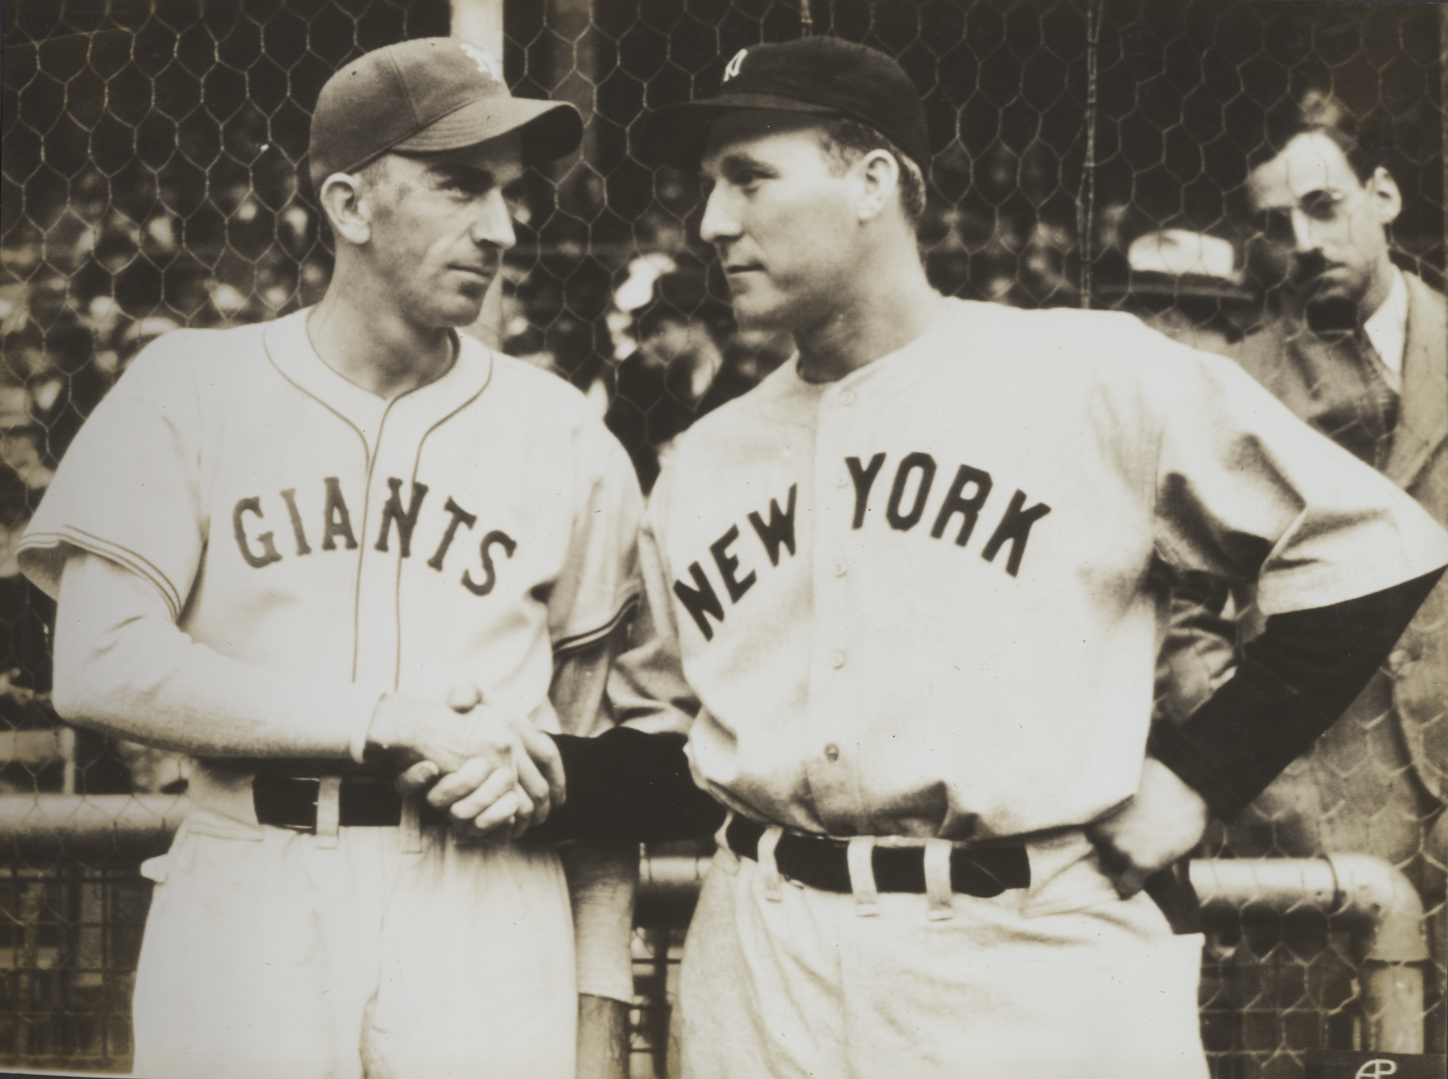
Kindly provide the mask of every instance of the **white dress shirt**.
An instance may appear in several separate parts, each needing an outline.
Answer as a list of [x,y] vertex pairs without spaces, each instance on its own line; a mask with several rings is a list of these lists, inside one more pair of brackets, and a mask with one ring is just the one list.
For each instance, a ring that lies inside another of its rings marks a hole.
[[1393,267],[1393,282],[1389,295],[1382,305],[1364,324],[1364,330],[1381,360],[1384,377],[1395,392],[1401,394],[1403,363],[1406,341],[1408,310],[1408,294],[1401,270]]

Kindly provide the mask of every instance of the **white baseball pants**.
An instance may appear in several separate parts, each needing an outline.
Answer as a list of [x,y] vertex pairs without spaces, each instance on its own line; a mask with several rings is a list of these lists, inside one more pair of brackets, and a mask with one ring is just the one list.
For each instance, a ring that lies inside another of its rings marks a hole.
[[157,883],[145,932],[134,999],[135,1073],[148,1079],[261,1076],[318,1079],[399,1079],[499,1075],[573,1079],[577,1006],[570,904],[565,879],[555,853],[500,845],[459,848],[441,828],[423,829],[419,853],[405,853],[399,827],[343,827],[333,848],[307,833],[251,826],[199,809],[183,825],[169,853],[146,866]]
[[[879,894],[876,914],[850,894],[832,894],[774,880],[755,862],[721,849],[708,876],[686,941],[681,979],[681,1049],[686,1079],[991,1077],[997,1079],[1207,1079],[1199,1028],[1197,997],[1203,939],[1200,934],[1173,936],[1163,915],[1145,894],[1125,902],[1090,887],[1090,905],[1062,911],[1038,903],[1023,917],[1029,893],[1018,889],[989,900],[953,895],[949,917],[930,918],[926,895]],[[1051,882],[1058,896],[1071,875],[1100,872],[1085,858]]]

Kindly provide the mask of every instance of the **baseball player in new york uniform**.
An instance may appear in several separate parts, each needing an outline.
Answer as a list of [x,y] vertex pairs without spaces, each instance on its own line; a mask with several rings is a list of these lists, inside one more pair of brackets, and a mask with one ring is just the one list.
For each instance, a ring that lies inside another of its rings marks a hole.
[[[514,99],[478,50],[445,38],[381,48],[344,68],[323,89],[313,121],[309,169],[337,247],[334,279],[320,304],[263,326],[167,334],[145,350],[79,435],[23,542],[23,568],[59,602],[55,703],[64,716],[111,733],[196,755],[191,812],[167,855],[147,865],[155,888],[133,1000],[139,1075],[443,1076],[464,1074],[573,1076],[579,997],[629,1000],[627,893],[596,859],[576,900],[581,941],[614,934],[576,960],[569,890],[557,850],[478,840],[543,818],[561,792],[544,730],[590,733],[606,673],[608,643],[638,595],[635,543],[641,501],[628,458],[571,387],[455,332],[474,321],[513,233],[504,193],[531,160],[553,160],[578,144],[582,123],[570,105]],[[428,799],[400,795],[392,782],[406,768],[414,785],[442,774]]]
[[[1196,1003],[1201,944],[1179,859],[1199,841],[1209,810],[1233,814],[1352,700],[1448,560],[1448,537],[1407,497],[1296,419],[1230,362],[1171,343],[1122,314],[1024,311],[943,298],[927,284],[914,240],[928,158],[923,112],[906,74],[885,55],[833,39],[750,47],[734,57],[715,96],[653,114],[638,145],[652,160],[700,168],[709,194],[700,232],[717,250],[741,325],[792,330],[799,353],[755,390],[697,423],[661,475],[647,512],[640,546],[653,638],[622,660],[616,704],[651,735],[624,728],[590,741],[560,737],[570,799],[543,828],[668,833],[693,781],[732,811],[690,929],[681,981],[683,1061],[688,1076],[1205,1076]],[[1180,728],[1148,729],[1169,568],[1257,584],[1269,625],[1234,678]]]

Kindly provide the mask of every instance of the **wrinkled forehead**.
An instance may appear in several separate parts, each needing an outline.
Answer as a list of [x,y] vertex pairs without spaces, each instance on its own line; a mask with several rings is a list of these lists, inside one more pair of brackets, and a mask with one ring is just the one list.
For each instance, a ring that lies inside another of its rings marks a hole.
[[724,113],[711,122],[700,164],[700,172],[706,176],[716,175],[722,161],[733,155],[762,157],[775,156],[797,146],[812,144],[817,147],[823,127],[819,117],[776,110],[738,110]]
[[1328,136],[1319,132],[1310,132],[1294,137],[1279,155],[1254,169],[1251,173],[1249,187],[1254,205],[1260,209],[1291,207],[1315,193],[1342,194],[1362,189],[1363,185],[1351,167],[1341,147]]

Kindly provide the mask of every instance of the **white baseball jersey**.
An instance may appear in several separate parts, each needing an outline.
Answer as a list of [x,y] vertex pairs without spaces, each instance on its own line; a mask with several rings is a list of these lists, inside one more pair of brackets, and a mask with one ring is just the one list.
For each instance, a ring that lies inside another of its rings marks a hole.
[[152,581],[190,637],[233,659],[314,678],[439,700],[457,682],[474,681],[489,702],[556,730],[548,693],[555,656],[596,642],[618,623],[637,595],[634,543],[640,501],[628,458],[569,385],[463,337],[455,364],[441,379],[387,403],[326,367],[312,348],[301,312],[273,323],[225,331],[183,331],[164,336],[144,352],[82,430],[23,540],[23,566],[52,595],[66,554],[73,547],[105,556]]
[[752,392],[695,425],[660,480],[647,513],[641,554],[660,641],[632,658],[648,679],[679,663],[700,705],[689,744],[697,779],[726,803],[758,819],[807,832],[988,839],[1089,823],[1136,793],[1146,746],[1164,589],[1154,574],[1163,565],[1243,582],[1260,579],[1259,602],[1266,614],[1327,606],[1426,574],[1448,558],[1444,535],[1409,497],[1304,425],[1230,362],[1173,344],[1126,315],[1031,311],[955,301],[921,339],[830,384],[808,384],[790,362]]
[[[342,379],[315,354],[301,312],[265,326],[168,334],[146,349],[78,435],[24,539],[23,568],[54,596],[67,555],[78,550],[105,557],[154,584],[182,631],[221,655],[288,676],[283,684],[322,687],[308,699],[306,744],[331,757],[358,751],[376,697],[387,689],[438,701],[457,683],[477,684],[486,700],[551,731],[560,725],[548,698],[556,658],[602,639],[623,619],[638,593],[635,542],[641,503],[629,458],[572,387],[462,336],[454,366],[439,380],[387,402]],[[473,1067],[508,1074],[572,1075],[577,1003],[568,888],[555,853],[505,844],[458,847],[443,828],[427,828],[414,851],[398,828],[343,828],[341,840],[255,825],[249,776],[255,762],[207,759],[192,774],[193,813],[169,854],[147,870],[157,882],[138,974],[135,1014],[138,1069],[147,1074],[328,1074],[438,1075]],[[279,756],[298,743],[279,737],[255,755]],[[166,704],[199,715],[195,700]]]

